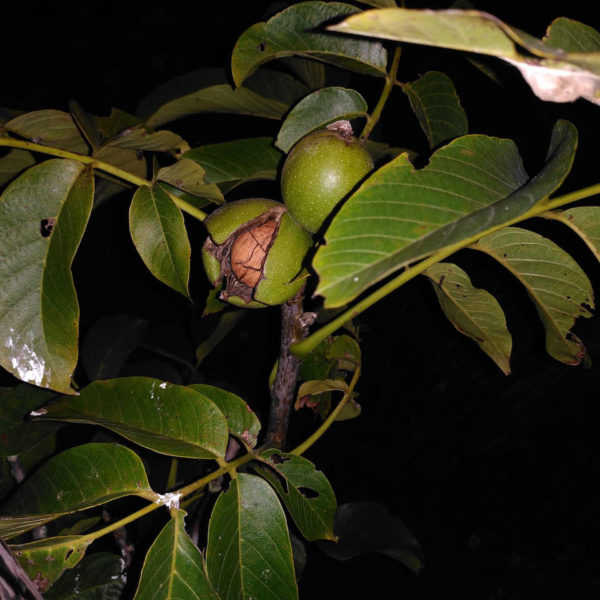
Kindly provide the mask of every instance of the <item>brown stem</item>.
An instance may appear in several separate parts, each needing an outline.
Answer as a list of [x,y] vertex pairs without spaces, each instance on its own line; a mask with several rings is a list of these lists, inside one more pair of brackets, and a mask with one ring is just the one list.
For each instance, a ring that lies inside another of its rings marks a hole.
[[294,356],[289,349],[292,344],[306,338],[310,324],[314,321],[314,314],[303,312],[303,289],[293,299],[282,305],[281,314],[282,326],[280,352],[276,378],[271,390],[271,405],[266,440],[267,445],[282,448],[286,440],[290,415],[295,397],[296,386],[301,360]]

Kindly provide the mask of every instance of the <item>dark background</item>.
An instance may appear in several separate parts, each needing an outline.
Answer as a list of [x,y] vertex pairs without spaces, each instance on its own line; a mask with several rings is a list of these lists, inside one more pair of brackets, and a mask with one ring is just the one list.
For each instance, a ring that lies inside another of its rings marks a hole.
[[[338,424],[307,454],[330,478],[340,503],[370,499],[383,503],[411,529],[423,548],[426,566],[418,577],[387,557],[372,554],[339,564],[311,545],[300,589],[302,598],[377,597],[428,599],[447,595],[465,598],[597,598],[600,594],[598,426],[600,422],[597,397],[599,366],[587,370],[557,364],[544,353],[542,327],[524,291],[493,263],[464,251],[456,257],[477,285],[494,292],[505,310],[514,340],[513,374],[507,378],[469,341],[456,332],[442,316],[429,283],[416,279],[359,318],[365,372],[358,386],[363,412],[359,419]],[[226,66],[235,40],[246,27],[263,18],[268,2],[124,3],[116,4],[45,4],[34,8],[3,7],[0,14],[1,30],[0,107],[28,110],[50,108],[65,110],[73,97],[87,110],[104,116],[114,106],[133,113],[140,99],[157,85],[200,66]],[[195,339],[211,326],[199,320],[207,288],[198,260],[198,247],[193,252],[192,305],[151,278],[136,255],[127,234],[127,195],[104,204],[94,215],[74,267],[82,310],[81,337],[98,317],[122,313],[150,320],[149,342],[180,356],[192,356]],[[580,130],[580,149],[565,191],[597,181],[596,129],[600,109],[582,100],[565,106],[537,101],[513,68],[490,60],[505,85],[494,84],[456,53],[407,46],[399,75],[408,81],[430,68],[450,73],[469,117],[471,132],[512,138],[517,142],[529,173],[535,173],[545,156],[552,125],[558,117],[571,119]],[[251,311],[238,330],[205,362],[200,379],[234,386],[260,412],[266,412],[266,378],[277,352],[278,312],[274,310]],[[476,6],[540,38],[553,18],[563,15],[596,25],[593,2],[548,3],[480,2]],[[193,145],[275,131],[278,124],[227,116],[199,117],[172,125]],[[424,151],[426,147],[403,95],[397,92],[376,135]],[[531,223],[535,229],[565,243],[595,282],[600,270],[579,242],[553,224]],[[574,327],[594,359],[600,356],[600,324],[593,318]],[[136,354],[138,372],[175,377],[177,364],[156,361],[153,354]],[[291,441],[298,442],[318,425],[308,414],[293,414]],[[381,85],[358,78],[355,83],[373,103]],[[202,241],[202,226],[189,220],[190,234],[198,246]],[[277,187],[267,185],[261,193],[277,196]],[[446,8],[442,2],[427,2],[419,7]]]

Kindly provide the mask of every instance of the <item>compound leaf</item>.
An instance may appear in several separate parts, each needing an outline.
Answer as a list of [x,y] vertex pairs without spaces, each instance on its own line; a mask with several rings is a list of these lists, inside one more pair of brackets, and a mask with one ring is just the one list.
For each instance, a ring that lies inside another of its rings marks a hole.
[[559,121],[554,128],[546,163],[537,176],[528,181],[517,148],[512,141],[478,135],[470,135],[455,139],[435,152],[426,167],[416,170],[404,154],[385,165],[368,178],[340,209],[325,234],[326,244],[320,247],[313,262],[320,279],[316,293],[324,296],[328,307],[343,306],[368,287],[402,267],[441,249],[472,239],[523,214],[547,196],[560,185],[571,168],[577,140],[576,129],[567,121]]

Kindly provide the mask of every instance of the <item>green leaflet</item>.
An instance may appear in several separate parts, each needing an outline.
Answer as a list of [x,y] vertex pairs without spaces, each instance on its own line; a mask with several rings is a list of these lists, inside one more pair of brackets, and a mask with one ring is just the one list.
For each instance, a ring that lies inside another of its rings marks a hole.
[[145,558],[139,583],[135,596],[135,600],[174,600],[178,599],[193,600],[218,600],[217,596],[211,588],[204,571],[203,558],[202,554],[186,532],[184,518],[186,513],[181,510],[172,510],[170,520],[161,531],[150,548]]
[[482,238],[474,247],[492,256],[514,274],[524,286],[535,305],[546,332],[546,349],[553,358],[567,364],[577,365],[586,358],[586,350],[580,340],[570,331],[577,317],[590,317],[594,304],[592,285],[587,276],[569,254],[550,240],[536,233],[516,227],[508,227]]
[[152,493],[141,459],[132,451],[120,445],[91,443],[74,447],[53,457],[29,476],[2,507],[2,512],[4,516],[0,517],[0,536],[11,537],[66,514],[101,504],[128,495],[147,496]]
[[368,178],[340,209],[325,234],[326,244],[319,248],[312,263],[320,278],[316,293],[324,296],[328,307],[343,306],[373,284],[404,266],[444,248],[470,240],[525,213],[559,186],[571,168],[577,140],[576,129],[567,121],[559,121],[554,127],[546,164],[536,176],[528,181],[517,149],[512,141],[478,135],[470,135],[456,139],[433,154],[428,165],[416,170],[404,154],[385,165]]
[[268,483],[257,476],[239,472],[231,482],[228,490],[220,495],[216,502],[210,519],[206,555],[208,576],[213,587],[222,600],[253,598],[260,600],[297,600],[298,593],[295,579],[291,545],[284,513],[275,493]]
[[5,340],[0,346],[0,364],[22,381],[68,394],[74,392],[71,388],[71,377],[77,362],[78,350],[77,345],[79,310],[70,267],[81,238],[86,228],[92,205],[94,185],[92,172],[77,161],[52,159],[30,168],[11,183],[0,196],[0,339]]
[[103,426],[142,446],[163,454],[188,458],[208,459],[218,457],[224,457],[228,439],[227,423],[223,414],[209,398],[192,389],[147,377],[125,377],[93,382],[82,390],[80,396],[61,399],[44,407],[43,418],[71,422],[91,423]]

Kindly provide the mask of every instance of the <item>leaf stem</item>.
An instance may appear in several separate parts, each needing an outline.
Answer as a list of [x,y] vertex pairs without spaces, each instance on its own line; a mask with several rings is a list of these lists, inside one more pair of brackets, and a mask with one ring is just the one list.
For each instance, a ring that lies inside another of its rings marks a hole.
[[361,142],[366,142],[380,118],[383,110],[386,104],[392,89],[396,83],[396,76],[399,64],[401,53],[401,46],[397,45],[395,49],[390,70],[386,77],[385,84],[379,99],[374,109],[368,118],[360,137]]
[[290,452],[293,454],[301,455],[313,445],[317,441],[318,441],[331,426],[345,405],[350,400],[353,391],[360,376],[360,367],[357,366],[346,392],[336,407],[332,411],[327,418],[315,432],[294,449]]
[[443,248],[416,264],[408,268],[399,275],[373,292],[318,330],[312,333],[305,339],[292,345],[290,351],[299,358],[304,358],[329,336],[346,323],[383,298],[433,265],[461,249],[469,246],[485,236],[511,225],[524,221],[531,218],[540,216],[549,211],[574,202],[600,193],[600,184],[596,184],[552,199],[543,199],[525,213],[506,222],[490,228],[482,232]]
[[[7,137],[0,137],[0,147],[10,147],[27,150],[61,158],[74,160],[90,166],[95,169],[108,173],[139,187],[151,187],[153,182],[135,175],[125,170],[91,156],[81,154],[72,152],[55,147]],[[183,211],[200,220],[204,220],[207,214],[191,204],[174,195],[169,193],[170,197],[177,206]]]

